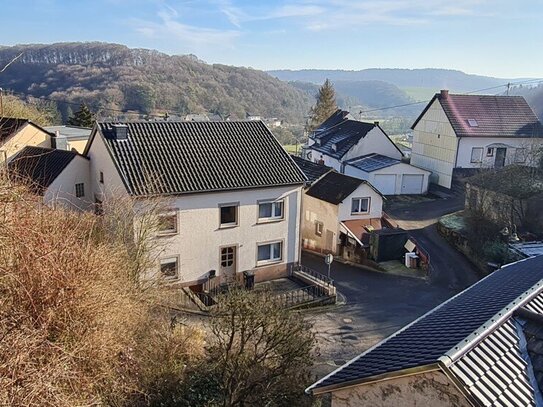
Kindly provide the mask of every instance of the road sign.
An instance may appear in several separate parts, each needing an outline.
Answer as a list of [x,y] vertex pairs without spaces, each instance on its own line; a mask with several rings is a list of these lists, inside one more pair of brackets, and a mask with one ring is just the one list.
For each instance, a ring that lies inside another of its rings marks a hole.
[[325,257],[325,262],[328,266],[329,265],[333,262],[333,255],[331,254],[327,254]]

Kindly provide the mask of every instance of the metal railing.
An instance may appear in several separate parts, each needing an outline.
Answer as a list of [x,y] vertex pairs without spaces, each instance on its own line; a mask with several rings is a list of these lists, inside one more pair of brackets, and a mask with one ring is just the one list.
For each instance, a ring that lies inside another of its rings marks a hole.
[[333,279],[325,275],[307,267],[300,264],[295,264],[290,266],[289,275],[294,278],[296,272],[300,272],[312,278],[318,280],[322,284],[329,287],[335,287],[335,283]]
[[315,285],[308,286],[284,292],[276,295],[275,298],[283,307],[288,308],[300,305],[311,302],[317,300],[331,297],[328,290],[321,286]]

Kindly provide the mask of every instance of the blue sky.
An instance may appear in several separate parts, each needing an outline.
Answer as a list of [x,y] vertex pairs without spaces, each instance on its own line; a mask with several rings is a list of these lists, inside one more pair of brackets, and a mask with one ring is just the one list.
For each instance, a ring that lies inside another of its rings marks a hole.
[[459,69],[466,72],[508,78],[543,77],[543,0],[289,0],[285,1],[207,0],[166,1],[160,0],[0,0],[3,17],[0,27],[0,44],[43,43],[70,41],[100,41],[121,43],[133,47],[153,48],[171,54],[194,54],[207,62],[246,66],[262,69],[290,68],[361,69],[375,67],[423,68],[428,67]]

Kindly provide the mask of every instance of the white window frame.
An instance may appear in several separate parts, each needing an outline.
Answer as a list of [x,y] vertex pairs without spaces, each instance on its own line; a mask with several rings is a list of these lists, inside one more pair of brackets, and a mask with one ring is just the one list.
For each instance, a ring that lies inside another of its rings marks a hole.
[[[279,199],[277,200],[265,200],[257,202],[257,221],[260,223],[279,221],[284,219],[285,205],[285,199]],[[261,205],[267,205],[271,204],[271,217],[260,217],[260,209]],[[280,205],[281,209],[281,215],[276,217],[275,213],[276,208]]]
[[315,224],[315,234],[318,236],[322,236],[324,228],[324,223],[320,221],[316,221]]
[[494,155],[494,148],[492,147],[487,147],[486,156],[489,157],[493,157]]
[[[83,183],[76,183],[75,186],[75,196],[78,198],[84,197],[85,195],[85,184]],[[79,191],[78,189],[80,186],[81,190]]]
[[[367,214],[370,212],[371,204],[371,197],[353,197],[351,201],[351,215],[358,215]],[[361,207],[362,207],[361,203],[364,199],[368,201],[367,210],[365,211],[361,211]],[[353,211],[353,205],[355,200],[359,201],[358,205],[358,209],[357,211]]]
[[[482,163],[483,155],[483,151],[484,151],[483,147],[472,147],[470,161],[470,163]],[[480,152],[477,157],[474,158],[475,152],[478,150]]]
[[[256,265],[259,266],[271,264],[278,263],[282,262],[283,258],[284,244],[283,240],[274,240],[276,241],[261,242],[256,244]],[[279,245],[279,257],[273,257],[273,251],[272,247],[270,247],[270,259],[265,259],[259,260],[258,255],[259,248],[263,246],[270,246],[280,244]]]
[[157,215],[160,225],[160,218],[164,217],[168,217],[172,216],[175,217],[175,224],[174,229],[172,229],[158,230],[158,235],[161,236],[165,236],[178,234],[179,228],[179,218],[177,209],[172,211],[166,211],[162,212]]
[[[179,275],[179,257],[177,256],[171,256],[167,257],[161,258],[159,260],[159,272],[160,276],[164,278],[164,279],[171,280],[177,279]],[[175,273],[173,276],[169,276],[165,275],[162,271],[162,266],[166,264],[172,264],[170,263],[175,263]]]
[[[239,225],[239,202],[232,202],[230,203],[223,203],[218,205],[219,211],[219,229],[222,229],[236,227]],[[235,207],[235,222],[223,223],[222,224],[221,213],[223,207]]]
[[[527,149],[522,147],[515,149],[514,159],[514,163],[520,164],[525,163],[526,163],[527,157]],[[519,153],[520,151],[522,155],[522,159],[519,159]]]

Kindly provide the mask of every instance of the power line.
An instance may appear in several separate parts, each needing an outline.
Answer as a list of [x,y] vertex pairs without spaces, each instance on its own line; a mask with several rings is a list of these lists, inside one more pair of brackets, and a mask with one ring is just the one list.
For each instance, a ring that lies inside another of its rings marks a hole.
[[[543,82],[543,77],[538,79],[533,79],[521,81],[513,82],[508,82],[510,83],[495,86],[462,93],[461,94],[467,95],[480,92],[496,89],[504,87],[510,87],[513,85],[525,84],[539,82],[539,83]],[[419,104],[427,103],[431,101],[431,99],[427,99],[429,100],[424,100],[418,101],[397,105],[378,108],[367,110],[360,110],[359,114],[368,113],[385,110],[416,105]]]

